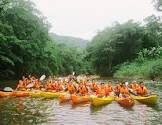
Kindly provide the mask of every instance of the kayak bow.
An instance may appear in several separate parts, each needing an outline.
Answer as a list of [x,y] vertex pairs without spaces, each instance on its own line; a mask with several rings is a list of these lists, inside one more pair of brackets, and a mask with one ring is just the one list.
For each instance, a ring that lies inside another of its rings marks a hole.
[[114,99],[114,97],[112,97],[108,96],[110,97],[105,97],[101,98],[97,97],[91,97],[91,104],[94,106],[98,106],[105,105],[111,103]]
[[131,97],[136,100],[144,104],[153,105],[157,103],[158,96],[157,95],[143,96],[136,96],[132,95]]

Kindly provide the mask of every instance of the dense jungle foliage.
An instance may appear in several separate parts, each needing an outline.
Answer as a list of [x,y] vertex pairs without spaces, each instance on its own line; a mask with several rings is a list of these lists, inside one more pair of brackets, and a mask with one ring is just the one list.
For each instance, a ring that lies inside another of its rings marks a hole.
[[55,74],[59,74],[64,75],[72,73],[74,71],[79,74],[81,73],[85,73],[87,69],[86,64],[87,63],[82,61],[83,57],[83,51],[81,51],[63,44],[58,44],[51,38],[49,34],[49,30],[50,26],[41,13],[37,10],[32,2],[28,0],[0,0],[0,78],[14,78],[19,77],[23,75],[30,74],[40,75],[44,73],[48,75]]
[[[142,23],[131,20],[121,24],[117,22],[112,26],[106,28],[102,31],[97,33],[97,35],[89,42],[84,40],[57,36],[58,35],[52,35],[49,33],[50,25],[42,14],[36,8],[34,4],[29,0],[0,0],[0,78],[4,79],[9,78],[17,78],[23,75],[27,75],[32,74],[40,76],[41,74],[54,75],[65,75],[70,74],[74,71],[77,74],[96,74],[104,76],[113,75],[113,73],[115,77],[122,76],[131,76],[130,73],[134,76],[138,75],[142,76],[147,76],[150,78],[154,78],[160,76],[162,73],[162,63],[160,62],[162,58],[161,50],[162,42],[162,22],[161,18],[154,15],[147,17]],[[139,65],[147,64],[148,62],[152,63],[154,61],[152,65],[147,65],[150,67],[142,69]],[[161,2],[157,0],[156,3],[156,8],[160,11]],[[84,42],[78,45],[73,43],[81,41]],[[160,60],[155,62],[154,60]]]

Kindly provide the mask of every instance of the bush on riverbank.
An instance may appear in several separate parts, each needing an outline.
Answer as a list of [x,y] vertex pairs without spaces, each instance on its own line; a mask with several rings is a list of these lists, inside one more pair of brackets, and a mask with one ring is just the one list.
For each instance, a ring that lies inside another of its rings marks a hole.
[[119,66],[119,67],[114,74],[114,77],[117,78],[131,78],[129,77],[134,78],[145,78],[149,79],[147,78],[153,79],[158,78],[162,78],[162,58],[158,58],[160,59],[144,60],[142,63],[137,61],[137,60],[133,62],[129,63],[125,63]]

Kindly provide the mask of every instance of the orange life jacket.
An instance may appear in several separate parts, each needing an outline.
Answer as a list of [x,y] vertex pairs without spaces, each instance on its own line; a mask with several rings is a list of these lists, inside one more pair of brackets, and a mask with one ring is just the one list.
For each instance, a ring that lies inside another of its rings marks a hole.
[[85,94],[89,93],[88,92],[88,91],[85,85],[81,86],[79,88],[79,93],[84,95]]
[[45,89],[48,90],[55,90],[56,89],[55,84],[48,81],[47,82],[45,85]]
[[105,90],[108,92],[112,92],[113,91],[112,86],[105,86]]
[[106,95],[105,88],[99,87],[98,88],[96,92],[96,96],[97,95],[105,96]]
[[131,85],[134,92],[135,91],[136,91],[138,87],[138,84],[133,84]]
[[51,90],[55,90],[56,88],[55,84],[53,83],[51,83],[50,86]]
[[121,87],[120,89],[120,93],[123,94],[128,94],[129,96],[129,91],[127,87]]
[[137,94],[142,95],[148,94],[148,89],[145,87],[141,87],[140,85],[137,89]]
[[115,92],[120,92],[121,86],[118,84],[115,88]]
[[106,85],[105,88],[105,93],[107,97],[111,91],[112,92],[113,91],[112,86],[110,86]]
[[63,87],[61,83],[59,83],[56,88],[57,91],[63,91]]
[[96,83],[92,83],[92,88],[91,86],[92,90],[97,90],[98,88],[97,84]]
[[73,94],[75,91],[75,87],[72,85],[67,85],[68,92],[71,94]]
[[40,85],[39,81],[35,81],[34,88],[36,89],[40,89],[41,86]]

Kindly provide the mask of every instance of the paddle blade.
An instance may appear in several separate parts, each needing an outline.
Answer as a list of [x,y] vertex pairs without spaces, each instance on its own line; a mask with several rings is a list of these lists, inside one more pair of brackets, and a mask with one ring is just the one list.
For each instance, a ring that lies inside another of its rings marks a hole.
[[43,81],[46,77],[47,76],[43,75],[40,77],[40,81]]
[[31,83],[26,86],[28,88],[32,88],[34,85],[34,83]]
[[10,87],[5,87],[3,90],[7,92],[10,92],[14,90]]
[[137,96],[137,95],[134,91],[133,93],[133,89],[128,89],[131,94]]

